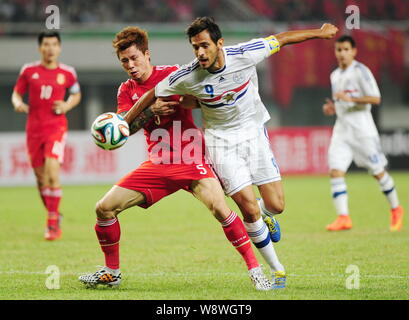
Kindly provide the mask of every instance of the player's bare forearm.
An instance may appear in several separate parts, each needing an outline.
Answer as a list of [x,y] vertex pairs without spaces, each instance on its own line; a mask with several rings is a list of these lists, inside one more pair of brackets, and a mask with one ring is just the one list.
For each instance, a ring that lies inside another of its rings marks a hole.
[[15,111],[17,112],[24,113],[28,113],[29,106],[24,103],[22,95],[21,95],[15,91],[13,91],[11,101]]
[[325,23],[320,29],[312,29],[302,30],[288,31],[277,34],[275,36],[279,43],[280,43],[280,47],[291,44],[299,43],[307,40],[314,39],[330,39],[334,37],[338,30],[334,25]]
[[355,98],[351,98],[351,102],[353,102],[359,104],[367,104],[378,105],[381,103],[381,99],[380,97],[364,96],[363,97]]
[[127,123],[130,124],[134,121],[139,114],[149,106],[151,106],[155,101],[155,89],[153,88],[145,93],[132,107],[125,115],[124,118]]
[[[137,132],[142,128],[143,128],[145,124],[149,122],[149,120],[155,115],[150,107],[144,110],[135,118],[131,124],[129,124],[130,135],[131,135]],[[123,116],[124,117],[125,116],[127,112],[125,111],[119,114]]]
[[368,104],[379,105],[381,101],[380,97],[371,96],[353,97],[349,96],[346,92],[342,91],[341,91],[334,94],[334,98],[343,101],[348,102],[352,102],[358,104]]
[[67,112],[74,108],[75,107],[79,105],[82,96],[80,92],[77,93],[73,94],[72,94],[69,96],[66,102],[67,104],[67,110],[64,112]]

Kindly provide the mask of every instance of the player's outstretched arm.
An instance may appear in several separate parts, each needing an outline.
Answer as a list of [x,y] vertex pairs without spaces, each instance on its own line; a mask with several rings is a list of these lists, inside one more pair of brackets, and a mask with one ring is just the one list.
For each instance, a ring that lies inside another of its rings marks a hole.
[[274,35],[280,44],[280,47],[291,44],[299,43],[307,40],[314,39],[329,39],[333,38],[338,31],[338,28],[331,24],[326,23],[319,29],[297,30],[284,32]]
[[24,103],[23,98],[20,94],[15,91],[14,90],[12,96],[11,101],[12,103],[15,111],[21,113],[28,113],[29,109],[29,107],[28,105]]

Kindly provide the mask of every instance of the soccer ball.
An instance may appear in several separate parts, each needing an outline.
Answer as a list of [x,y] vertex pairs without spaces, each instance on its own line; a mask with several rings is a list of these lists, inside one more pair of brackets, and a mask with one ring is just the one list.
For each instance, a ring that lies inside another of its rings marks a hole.
[[97,118],[96,118],[91,127],[91,131],[95,144],[105,150],[113,150],[118,148],[125,144],[129,136],[129,128],[128,124],[121,115],[111,112],[100,114]]

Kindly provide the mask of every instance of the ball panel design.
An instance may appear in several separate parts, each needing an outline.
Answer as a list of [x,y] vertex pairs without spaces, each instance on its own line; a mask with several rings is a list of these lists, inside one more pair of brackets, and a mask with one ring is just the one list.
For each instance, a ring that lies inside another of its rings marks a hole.
[[125,144],[129,136],[129,127],[127,123],[123,118],[124,117],[112,112],[102,114],[96,118],[91,128],[91,132],[93,139],[97,146],[101,147],[105,150],[112,150],[116,149]]

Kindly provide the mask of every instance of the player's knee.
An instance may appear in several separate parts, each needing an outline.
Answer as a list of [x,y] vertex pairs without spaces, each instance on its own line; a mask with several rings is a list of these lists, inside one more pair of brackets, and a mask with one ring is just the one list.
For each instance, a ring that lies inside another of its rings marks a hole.
[[49,176],[48,180],[48,184],[52,187],[58,187],[59,185],[59,179],[57,175],[57,177],[52,175],[50,176]]
[[214,199],[211,203],[209,209],[215,217],[219,220],[223,220],[227,218],[231,211],[224,200],[225,199]]
[[373,177],[377,180],[379,181],[380,180],[384,177],[387,172],[386,171],[382,171],[382,172],[377,174],[373,174]]
[[43,179],[41,178],[37,178],[36,176],[36,180],[38,188],[40,188],[40,189],[46,186],[46,185]]
[[97,202],[95,210],[96,212],[97,217],[100,219],[112,219],[116,217],[116,213],[105,201],[101,201],[101,200]]
[[257,202],[249,200],[244,200],[239,206],[243,214],[244,218],[246,222],[254,222],[258,220],[260,216],[260,209]]
[[340,178],[345,176],[345,172],[339,170],[333,169],[331,169],[329,174],[331,178]]
[[280,202],[276,202],[270,205],[266,205],[266,209],[270,212],[274,213],[275,214],[280,214],[284,211],[285,207],[284,201],[278,201]]
[[276,198],[272,200],[268,199],[267,202],[265,199],[264,201],[264,205],[267,210],[275,214],[280,214],[284,211],[285,207],[285,204],[284,197],[280,196],[281,197],[276,197]]
[[37,183],[37,184],[40,188],[45,186],[46,185],[44,179],[44,174],[40,172],[36,171],[34,171]]

